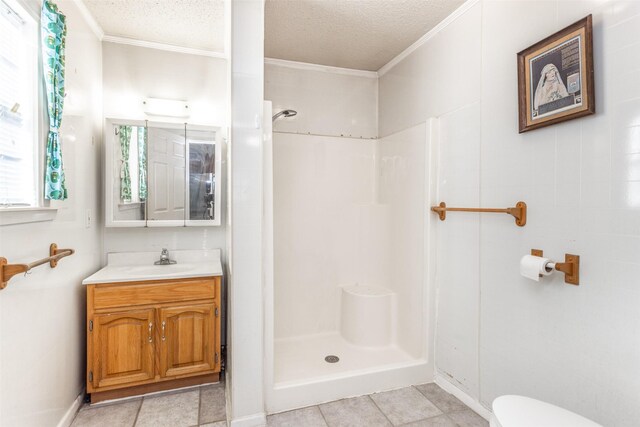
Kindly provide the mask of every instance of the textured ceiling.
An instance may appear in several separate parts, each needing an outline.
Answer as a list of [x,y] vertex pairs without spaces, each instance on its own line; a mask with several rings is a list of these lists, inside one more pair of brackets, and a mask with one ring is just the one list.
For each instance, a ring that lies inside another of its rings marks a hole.
[[465,0],[266,0],[265,57],[364,70],[376,71],[435,26],[462,4]]
[[107,35],[125,37],[134,39],[168,44],[178,46],[220,52],[224,52],[224,0],[84,0],[86,6]]

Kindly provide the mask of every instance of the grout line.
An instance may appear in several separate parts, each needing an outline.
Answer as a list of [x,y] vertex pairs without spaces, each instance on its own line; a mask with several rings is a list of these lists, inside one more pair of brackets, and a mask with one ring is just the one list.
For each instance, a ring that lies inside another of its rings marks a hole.
[[[482,265],[483,223],[482,215],[480,215],[478,221],[477,238],[478,236],[477,255],[478,266],[477,271],[478,275],[477,280],[478,295],[477,304],[478,311],[477,316],[477,342],[476,349],[476,367],[478,387],[478,400],[481,400],[481,381],[482,361],[481,350],[483,333],[482,322],[483,309],[482,300],[483,284],[482,275],[484,270]],[[483,166],[483,144],[483,101],[484,80],[481,75],[484,69],[484,58],[485,32],[483,24],[485,19],[485,3],[481,2],[479,6],[480,12],[480,86],[479,117],[480,123],[479,130],[480,134],[478,148],[478,167],[477,186],[479,206],[482,206],[483,193],[483,182],[482,178],[484,169]],[[557,6],[559,11],[559,4]]]
[[444,411],[440,408],[434,402],[430,400],[428,396],[419,389],[418,389],[416,385],[412,385],[411,387],[415,389],[428,401],[434,406],[438,409],[442,411],[444,414]]
[[136,427],[135,426],[137,423],[141,410],[142,405],[145,398],[143,397],[144,398],[140,399],[140,403],[137,411],[136,414],[134,421],[132,425],[132,427]]
[[199,390],[198,400],[197,425],[199,425],[201,424],[200,413],[201,415],[202,397],[202,387],[199,387],[198,392]]
[[373,396],[370,394],[368,395],[366,395],[374,405],[390,424],[390,425],[394,426],[395,425],[382,410],[371,396]]
[[[448,412],[441,408],[424,393],[414,385],[411,387],[413,387],[419,392],[435,407],[442,412],[442,415],[446,415],[447,413],[454,412],[458,412],[456,411],[450,411]],[[455,397],[441,388],[438,386],[440,390],[444,392],[453,397]],[[467,405],[464,405],[465,409],[469,409]],[[438,384],[434,383],[432,383],[436,385]]]
[[[455,426],[461,426],[460,424],[456,423],[453,419],[448,416],[448,413],[441,413],[443,414],[434,415],[434,416],[418,420],[403,424],[397,427],[408,427],[414,425],[419,422],[432,420],[433,418],[440,417],[444,417],[448,420]],[[462,412],[460,411],[455,411],[458,412]]]
[[329,424],[320,406],[321,405],[316,405],[324,421],[326,426],[329,426]]
[[418,421],[426,420],[443,415],[444,415],[448,414],[444,410],[437,405],[431,400],[420,390],[414,385],[410,386],[420,393],[420,395],[424,397],[428,402],[441,412],[442,413],[438,414],[428,417]]

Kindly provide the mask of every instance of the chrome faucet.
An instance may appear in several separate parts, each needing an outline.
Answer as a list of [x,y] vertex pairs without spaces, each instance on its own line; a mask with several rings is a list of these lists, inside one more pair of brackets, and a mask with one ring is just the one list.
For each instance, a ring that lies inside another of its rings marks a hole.
[[164,248],[163,248],[161,253],[160,258],[158,261],[154,262],[154,265],[169,265],[178,263],[174,260],[170,260],[169,253],[168,249]]

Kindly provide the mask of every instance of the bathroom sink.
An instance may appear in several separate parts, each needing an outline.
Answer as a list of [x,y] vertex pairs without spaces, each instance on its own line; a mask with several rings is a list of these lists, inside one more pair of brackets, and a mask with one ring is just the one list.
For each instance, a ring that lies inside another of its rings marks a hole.
[[165,279],[174,279],[221,276],[222,272],[219,251],[200,252],[196,251],[174,251],[178,264],[160,265],[153,265],[158,258],[158,253],[122,253],[110,254],[108,265],[93,275],[83,280],[83,284],[113,283],[137,281],[155,281]]
[[194,266],[189,264],[172,264],[170,265],[152,265],[130,266],[120,266],[115,268],[121,269],[124,271],[128,271],[131,275],[142,276],[171,275],[180,274],[194,269]]
[[180,278],[184,278],[196,276],[202,276],[202,266],[195,264],[184,263],[186,264],[158,265],[132,265],[108,266],[102,270],[104,278],[99,282],[108,281],[136,281]]
[[215,276],[221,274],[216,274],[214,265],[201,263],[186,263],[184,264],[160,265],[116,265],[108,266],[83,281],[84,284],[106,283],[153,280]]

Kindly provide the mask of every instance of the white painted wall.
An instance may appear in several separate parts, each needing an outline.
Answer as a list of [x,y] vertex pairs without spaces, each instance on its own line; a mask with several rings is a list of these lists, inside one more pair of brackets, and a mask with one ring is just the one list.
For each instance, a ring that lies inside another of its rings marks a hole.
[[[228,126],[227,79],[227,60],[203,56],[107,42],[103,43],[104,117],[137,120],[152,119],[144,114],[142,100],[149,97],[188,101],[192,116],[186,119],[189,123],[224,127]],[[104,252],[160,250],[165,247],[171,249],[222,249],[224,265],[226,261],[226,228],[225,224],[226,210],[226,147],[223,147],[221,182],[222,196],[222,225],[214,227],[144,228],[106,228],[104,232]],[[155,118],[155,120],[167,122],[184,122],[185,119],[165,118]]]
[[265,83],[264,87],[265,99],[272,101],[274,113],[287,109],[293,109],[299,112],[297,116],[287,119],[279,119],[274,125],[274,131],[279,132],[360,138],[377,138],[377,110],[378,84],[376,74],[371,72],[346,71],[329,67],[295,63],[291,65],[281,61],[271,62],[265,62]]
[[[380,134],[387,135],[411,125],[425,115],[440,116],[441,169],[440,196],[450,205],[505,207],[523,199],[529,206],[528,224],[523,229],[515,226],[512,219],[504,215],[450,214],[445,222],[438,223],[438,271],[439,295],[436,363],[439,373],[487,407],[501,394],[522,394],[554,403],[610,426],[634,426],[640,414],[637,398],[640,394],[640,321],[638,281],[640,263],[638,145],[639,87],[633,84],[640,70],[640,3],[629,1],[513,1],[481,0],[380,78]],[[518,135],[516,53],[591,12],[594,16],[594,42],[597,115]],[[522,278],[518,271],[519,258],[532,248],[542,248],[549,257],[562,259],[564,252],[581,254],[581,286],[565,285],[560,274],[539,284]]]
[[385,74],[379,78],[379,135],[383,137],[423,122],[429,117],[436,117],[478,100],[480,95],[481,38],[481,6],[475,6],[450,24]]
[[[436,341],[436,364],[438,371],[470,396],[479,396],[478,359],[479,331],[478,326],[480,285],[479,242],[480,218],[478,214],[461,215],[453,213],[447,215],[446,223],[436,222],[436,242],[438,261],[436,269],[438,300],[438,311]],[[439,198],[451,206],[480,206],[480,186],[478,181],[480,146],[480,104],[476,102],[440,116],[439,121],[440,144]],[[511,223],[507,221],[502,223],[513,232]]]
[[[134,120],[144,120],[150,118],[144,114],[142,101],[146,98],[158,98],[184,101],[188,103],[191,114],[185,121],[195,124],[227,127],[228,122],[227,101],[227,60],[204,56],[108,42],[103,42],[104,114],[105,118],[118,118]],[[185,119],[157,118],[156,120],[184,123]]]
[[[64,163],[69,196],[65,202],[51,202],[59,209],[55,221],[0,227],[0,254],[13,263],[30,262],[48,255],[49,244],[55,242],[61,247],[70,247],[76,250],[75,255],[61,260],[56,270],[46,266],[37,267],[29,276],[18,275],[13,278],[6,289],[0,292],[0,426],[55,426],[62,418],[83,389],[85,356],[85,293],[80,281],[100,267],[102,249],[100,181],[102,176],[100,162],[102,131],[101,83],[102,66],[101,44],[86,24],[74,1],[61,0],[57,3],[67,17],[68,31],[66,41],[66,98],[61,130]],[[85,228],[86,210],[91,210],[94,222]],[[37,1],[28,3],[38,9]],[[44,148],[44,135],[41,140]]]

